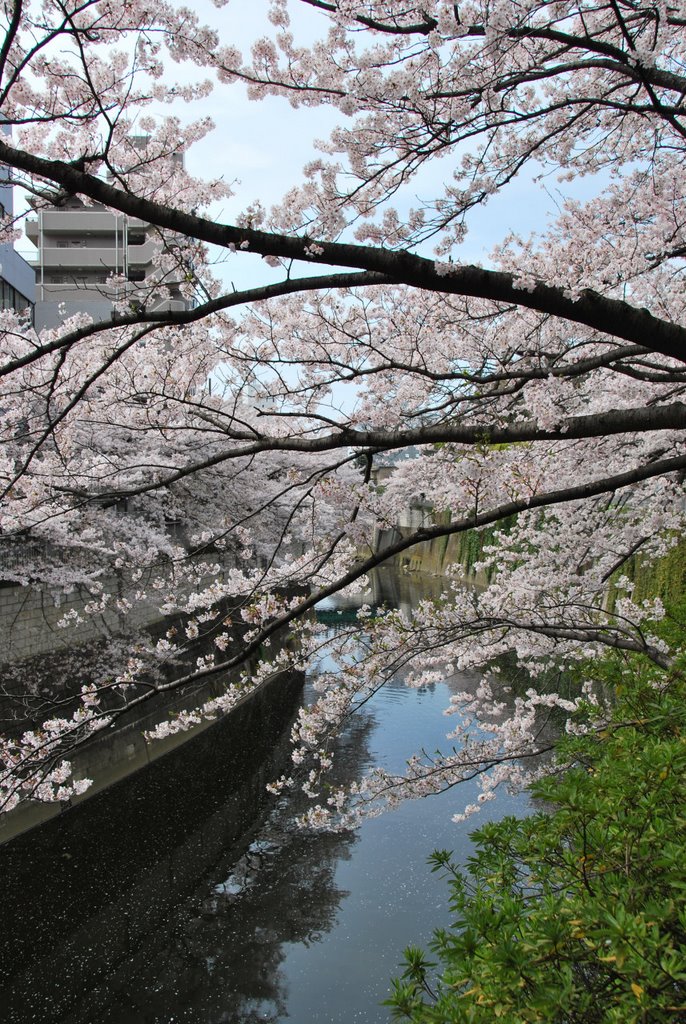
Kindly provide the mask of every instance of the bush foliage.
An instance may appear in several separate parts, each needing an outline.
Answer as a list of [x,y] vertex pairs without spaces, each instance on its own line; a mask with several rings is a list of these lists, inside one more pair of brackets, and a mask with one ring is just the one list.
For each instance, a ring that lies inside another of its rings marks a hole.
[[431,857],[432,869],[448,875],[454,921],[449,929],[435,932],[430,959],[420,949],[407,949],[403,976],[394,982],[390,1000],[394,1019],[431,1024],[450,1022],[525,1024],[542,1021],[560,1024],[656,1024],[686,1020],[686,867],[684,860],[686,821],[686,683],[678,671],[663,685],[616,660],[607,675],[615,684],[617,699],[611,724],[603,730],[560,742],[560,754],[576,766],[537,784],[532,793],[548,807],[523,821],[511,817],[484,826],[472,835],[477,848],[462,874],[447,851],[438,851]]

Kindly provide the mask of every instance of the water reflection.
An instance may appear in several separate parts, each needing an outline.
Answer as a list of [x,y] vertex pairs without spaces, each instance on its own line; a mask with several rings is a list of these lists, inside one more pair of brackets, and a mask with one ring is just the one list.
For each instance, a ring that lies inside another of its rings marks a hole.
[[381,567],[372,571],[368,577],[368,587],[365,591],[347,596],[339,595],[322,602],[322,606],[339,609],[343,611],[356,609],[365,604],[375,607],[385,606],[400,609],[409,619],[413,609],[419,600],[440,600],[445,588],[444,578],[426,575],[418,576],[388,567]]
[[[357,834],[310,835],[293,828],[297,799],[280,800],[264,821],[208,871],[191,898],[176,906],[162,929],[156,930],[119,972],[122,984],[110,988],[106,1000],[102,990],[84,1000],[78,1011],[62,1019],[74,1024],[90,1019],[85,1013],[98,1007],[98,1020],[106,1024],[164,1024],[171,1022],[238,1024],[282,1021],[288,1014],[291,982],[290,971],[282,969],[290,946],[308,950],[334,928],[341,903],[350,893],[335,881],[339,865],[350,858]],[[347,734],[340,748],[339,782],[350,781],[357,759],[368,761],[367,743],[372,723],[360,719]]]
[[[224,822],[227,775],[192,761],[182,751],[167,789],[153,801],[159,813],[144,812],[125,843],[118,840],[118,829],[135,814],[137,797],[122,787],[118,815],[102,815],[92,827],[61,834],[57,845],[24,844],[23,852],[33,860],[31,878],[18,895],[6,880],[3,896],[10,896],[3,961],[14,977],[0,997],[8,1024],[154,1024],[275,1024],[282,1021],[375,1024],[388,1018],[379,1007],[407,943],[427,941],[433,927],[449,923],[444,885],[426,868],[426,858],[435,847],[452,848],[458,860],[469,853],[466,831],[450,823],[453,794],[407,804],[388,816],[366,822],[356,834],[312,835],[295,830],[293,818],[301,809],[297,795],[270,805],[240,842],[231,841]],[[420,738],[430,750],[442,745],[448,724],[442,714],[452,688],[465,689],[470,681],[464,679],[408,691],[399,678],[381,691],[351,723],[337,745],[335,785],[349,783],[373,763],[397,769]],[[377,576],[366,602],[409,605],[425,594],[407,577],[384,573]],[[263,774],[246,784],[250,800],[259,800],[266,780]],[[194,779],[203,779],[183,809],[176,795]],[[69,905],[56,930],[45,907]],[[206,811],[199,811],[200,791],[214,794]],[[19,870],[0,850],[0,870]],[[503,804],[487,807],[483,817],[503,814]],[[475,797],[468,787],[459,794],[461,804]],[[34,910],[22,919],[21,896]]]
[[266,783],[280,770],[287,753],[288,724],[299,697],[302,682],[274,680],[226,719],[127,779],[0,848],[0,903],[4,922],[0,935],[0,1002],[3,1024],[76,1020],[91,1023],[101,1019],[100,1006],[117,1006],[121,1022],[133,1019],[119,994],[140,962],[158,955],[162,946],[175,947],[174,912],[197,889],[199,880],[225,859],[237,839],[255,822],[266,803]]

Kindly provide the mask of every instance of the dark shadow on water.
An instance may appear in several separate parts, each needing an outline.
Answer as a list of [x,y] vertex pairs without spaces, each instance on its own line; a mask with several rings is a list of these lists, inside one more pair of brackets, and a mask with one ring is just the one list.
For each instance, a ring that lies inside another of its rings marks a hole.
[[[108,991],[115,991],[150,936],[157,943],[179,902],[196,890],[200,876],[220,861],[267,807],[266,783],[279,771],[288,755],[288,728],[300,699],[302,677],[276,679],[224,720],[138,773],[0,848],[0,901],[3,925],[0,940],[0,1014],[3,1024],[46,1023],[68,1019],[99,1022],[101,1002]],[[125,1013],[116,1020],[148,1020],[147,1016],[132,1018]],[[84,1011],[72,1019],[71,1012],[80,1003]]]
[[[339,907],[348,892],[336,885],[334,876],[340,861],[348,859],[357,837],[352,833],[314,835],[300,831],[292,824],[297,801],[290,798],[279,802],[240,843],[234,844],[202,877],[194,892],[172,910],[161,927],[145,936],[135,953],[121,964],[116,978],[87,995],[78,1012],[62,1018],[68,1024],[89,1020],[85,1006],[97,1011],[97,1020],[106,1024],[162,1024],[169,1022],[240,1024],[282,1021],[288,1014],[289,978],[281,969],[288,947],[295,944],[307,947],[317,943],[335,924]],[[340,763],[350,766],[364,756],[369,723],[361,722],[347,735]]]
[[[297,830],[293,818],[302,809],[300,797],[267,798],[265,784],[283,771],[289,753],[288,728],[300,699],[301,679],[292,678],[285,687],[282,679],[209,730],[148,768],[0,849],[0,1019],[4,1024],[273,1024],[291,1018],[297,1024],[313,1021],[376,1022],[387,1019],[379,1005],[406,942],[422,939],[416,929],[440,924],[436,909],[445,903],[424,865],[433,846],[461,843],[445,812],[419,801],[360,833],[311,834]],[[351,722],[336,747],[334,784],[348,784],[379,756],[395,759],[427,724],[446,734],[441,712],[450,691],[434,693],[434,686],[411,692],[411,702],[402,697],[403,686],[398,679],[386,691],[379,714],[371,706]],[[440,580],[418,588],[416,581],[381,573],[365,602],[409,607],[419,596],[435,596]],[[448,818],[448,833],[437,826],[437,814]]]

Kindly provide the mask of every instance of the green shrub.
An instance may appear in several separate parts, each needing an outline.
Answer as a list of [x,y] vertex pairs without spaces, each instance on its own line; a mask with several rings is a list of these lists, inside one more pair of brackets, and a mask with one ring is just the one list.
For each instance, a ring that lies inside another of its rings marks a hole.
[[406,951],[405,970],[388,1001],[395,1019],[436,1024],[451,1022],[522,1024],[542,1021],[560,1024],[656,1024],[686,1020],[686,686],[678,674],[662,690],[624,671],[611,726],[599,734],[563,741],[561,752],[577,766],[537,784],[532,794],[553,808],[522,820],[511,818],[482,827],[472,835],[477,847],[463,875],[445,850],[432,855],[432,868],[448,874],[454,920],[449,930],[436,931],[429,960],[418,948]]

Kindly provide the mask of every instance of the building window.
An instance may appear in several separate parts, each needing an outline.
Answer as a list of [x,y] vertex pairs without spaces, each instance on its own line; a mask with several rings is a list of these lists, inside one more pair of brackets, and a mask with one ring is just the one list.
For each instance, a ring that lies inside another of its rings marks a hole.
[[142,245],[145,243],[146,237],[144,232],[136,232],[130,231],[127,236],[127,240],[129,245]]
[[5,280],[0,277],[0,308],[5,309],[13,309],[18,312],[28,309],[31,305],[28,299],[19,292]]
[[145,280],[146,273],[144,269],[137,269],[133,268],[128,270],[128,280],[131,282],[141,282]]

